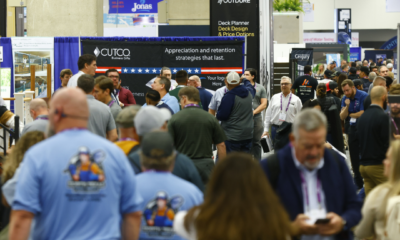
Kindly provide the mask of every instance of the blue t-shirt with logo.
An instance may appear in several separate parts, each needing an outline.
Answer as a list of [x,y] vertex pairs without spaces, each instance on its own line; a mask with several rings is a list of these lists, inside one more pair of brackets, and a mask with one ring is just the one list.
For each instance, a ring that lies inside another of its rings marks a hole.
[[31,235],[35,239],[49,240],[58,239],[121,239],[121,223],[123,215],[141,210],[142,199],[139,193],[135,176],[126,156],[116,145],[86,130],[71,129],[61,132],[50,138],[32,147],[25,155],[18,180],[14,201],[12,206],[13,210],[24,210],[35,214],[35,226]]
[[[356,93],[353,99],[350,99],[350,101],[348,112],[349,114],[350,115],[352,113],[356,113],[360,111],[364,110],[364,102],[365,98],[369,95],[366,92],[358,90],[356,90]],[[345,101],[345,100],[350,98],[343,96],[341,105],[342,107],[342,108],[346,106]],[[350,116],[346,118],[346,122],[349,121],[350,121]],[[355,125],[357,122],[353,123],[350,123],[350,125]]]
[[173,221],[175,216],[178,211],[187,210],[203,202],[203,193],[193,184],[173,175],[171,172],[162,172],[148,171],[137,175],[137,183],[140,193],[144,200],[141,206],[142,214],[143,212],[139,240],[159,240],[163,239],[170,240],[181,240],[184,239],[174,233],[173,228]]

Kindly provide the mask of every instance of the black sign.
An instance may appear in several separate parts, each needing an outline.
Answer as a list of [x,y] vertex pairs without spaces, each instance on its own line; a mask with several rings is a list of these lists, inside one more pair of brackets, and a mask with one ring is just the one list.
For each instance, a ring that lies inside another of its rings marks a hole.
[[298,63],[298,65],[304,66],[309,65],[311,66],[313,63],[313,49],[297,49],[293,48],[290,57],[292,59],[296,59]]
[[259,72],[259,53],[260,49],[259,46],[259,0],[210,0],[210,26],[211,36],[247,36],[247,57],[246,66],[255,69]]
[[[151,86],[151,84],[155,77],[160,74],[162,66],[168,66],[171,70],[173,79],[177,71],[182,70],[186,70],[189,75],[198,75],[202,82],[203,87],[210,90],[215,90],[224,85],[224,77],[227,72],[234,71],[242,74],[243,68],[243,41],[199,41],[193,42],[189,41],[169,42],[133,42],[111,41],[84,40],[82,43],[82,54],[95,54],[97,57],[97,74],[104,74],[107,69],[114,68],[120,71],[120,78],[122,87],[129,89],[133,94],[138,104],[145,104],[145,94]],[[171,80],[173,86],[177,84]]]

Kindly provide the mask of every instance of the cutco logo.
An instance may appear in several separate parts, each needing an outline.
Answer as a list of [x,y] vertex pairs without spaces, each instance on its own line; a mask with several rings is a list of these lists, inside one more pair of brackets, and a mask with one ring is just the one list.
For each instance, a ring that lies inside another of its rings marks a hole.
[[220,4],[225,3],[250,3],[251,0],[218,0],[219,5]]
[[107,57],[107,56],[117,60],[130,60],[130,51],[129,49],[115,48],[104,48],[100,50],[97,46],[95,50],[93,51],[97,58],[99,55]]
[[146,1],[144,0],[140,0],[140,4],[134,3],[134,7],[130,10],[133,12],[138,12],[136,11],[143,12],[150,12],[148,11],[152,10],[152,4],[145,4]]
[[295,58],[297,59],[304,60],[308,60],[310,56],[310,54],[295,54]]

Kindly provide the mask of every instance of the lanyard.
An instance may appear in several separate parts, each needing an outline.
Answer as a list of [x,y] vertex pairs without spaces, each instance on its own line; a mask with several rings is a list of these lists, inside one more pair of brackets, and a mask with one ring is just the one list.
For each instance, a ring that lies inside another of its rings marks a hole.
[[128,138],[123,138],[119,139],[119,142],[126,141],[137,141],[135,139],[127,137]]
[[224,93],[228,92],[227,91],[227,88],[225,87]]
[[40,120],[38,119],[44,120],[48,120],[48,117],[38,117],[34,120]]
[[120,91],[121,90],[117,89],[116,92],[115,96],[118,98]]
[[[292,93],[290,93],[290,95],[288,103],[286,110],[286,113],[288,111],[292,96]],[[280,104],[281,102],[280,108],[282,113],[282,97],[283,93],[281,93],[281,99]]]
[[197,104],[187,104],[187,106],[186,104],[184,108],[191,107],[201,107]]
[[304,74],[304,75],[308,76],[312,76],[309,74]]
[[110,107],[114,104],[115,100],[113,100],[107,105]]
[[396,130],[396,135],[399,135],[399,131],[397,126],[393,118],[391,118],[391,120]]
[[[304,191],[304,193],[306,201],[306,210],[308,211],[310,210],[310,206],[309,199],[307,183],[306,182],[302,171],[300,171],[300,175],[302,184]],[[321,204],[322,200],[321,195],[321,184],[319,179],[317,176],[317,197],[320,210],[321,208]]]

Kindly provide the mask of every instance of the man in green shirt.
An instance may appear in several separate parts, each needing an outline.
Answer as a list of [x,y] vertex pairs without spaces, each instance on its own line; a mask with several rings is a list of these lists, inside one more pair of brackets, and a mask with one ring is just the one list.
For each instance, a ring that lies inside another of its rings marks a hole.
[[189,86],[181,89],[179,92],[180,103],[182,110],[172,116],[168,124],[168,130],[173,138],[176,148],[176,150],[190,157],[193,161],[205,183],[207,182],[212,169],[214,165],[212,149],[211,147],[213,143],[216,144],[218,152],[219,159],[223,159],[226,154],[225,142],[226,138],[225,134],[215,117],[205,111],[199,106],[200,98],[199,91],[194,87]]
[[181,88],[186,87],[188,82],[188,74],[185,70],[181,70],[177,72],[176,75],[175,79],[178,85],[174,90],[169,91],[169,93],[170,95],[175,97],[178,101],[179,102],[180,100],[178,94]]

